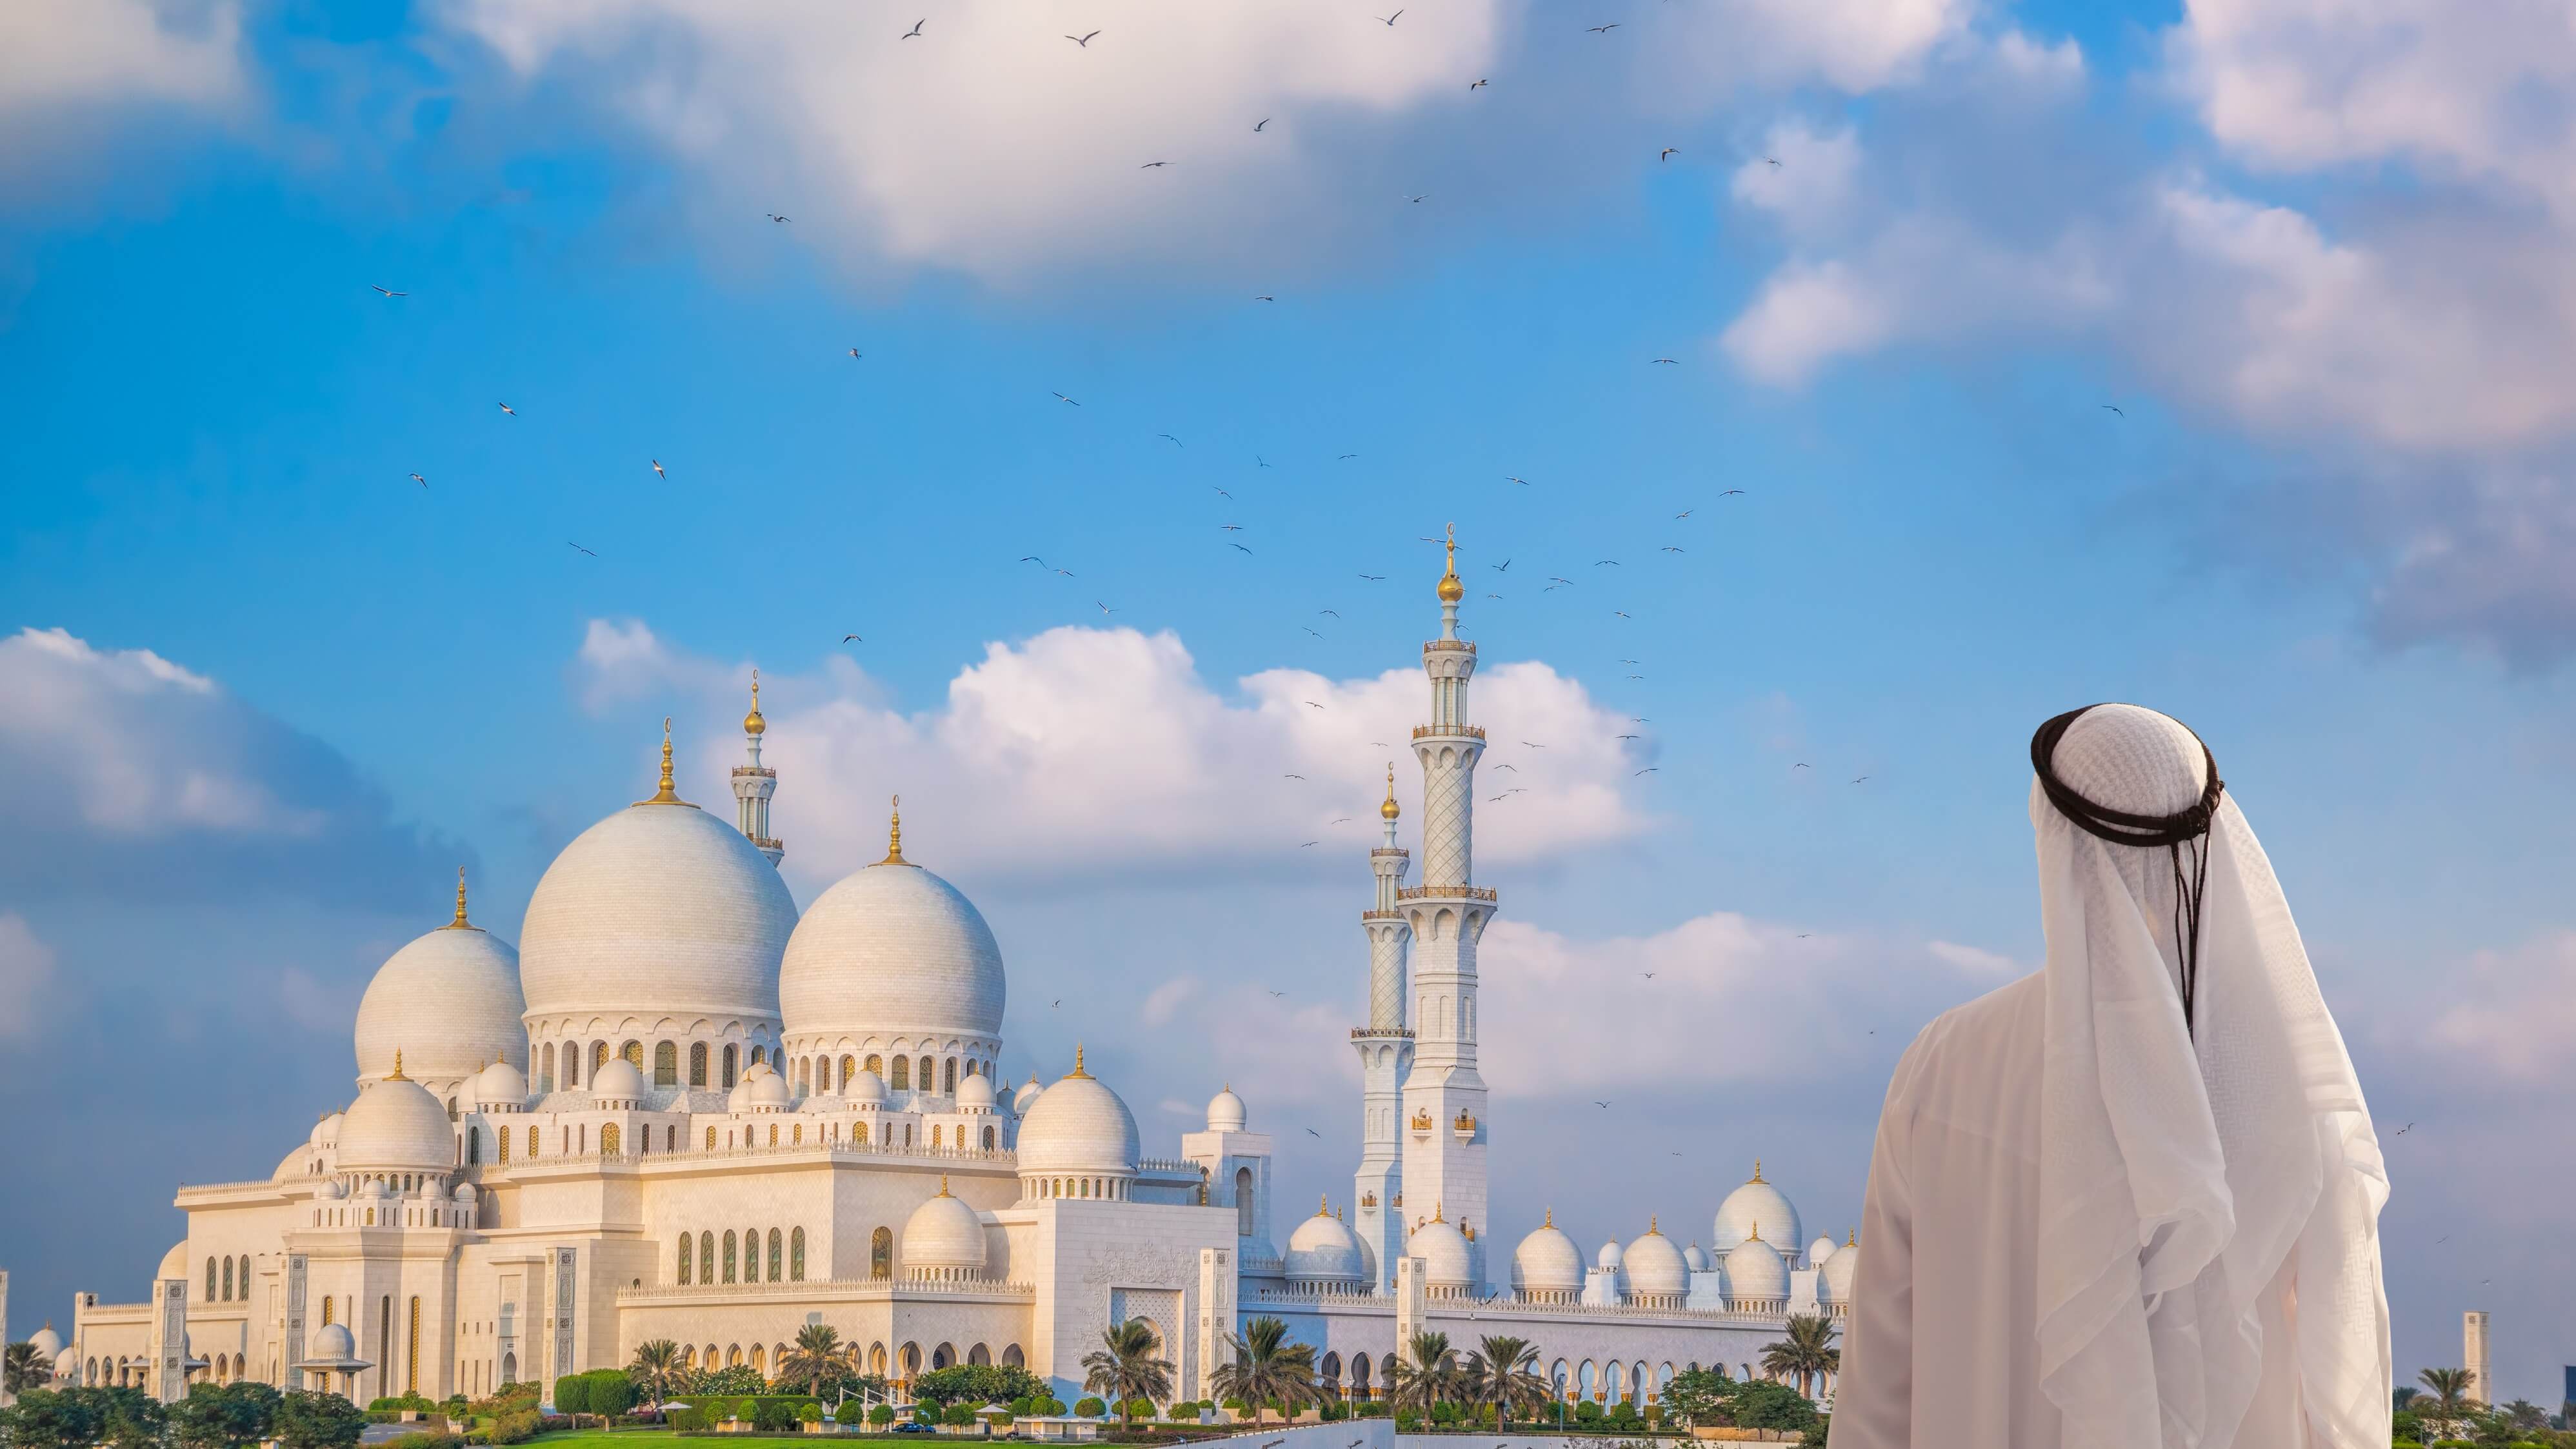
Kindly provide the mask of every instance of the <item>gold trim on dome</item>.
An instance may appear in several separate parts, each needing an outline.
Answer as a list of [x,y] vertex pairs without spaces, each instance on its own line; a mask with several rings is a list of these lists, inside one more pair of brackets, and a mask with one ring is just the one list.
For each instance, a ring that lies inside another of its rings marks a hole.
[[949,1180],[947,1174],[943,1173],[940,1184],[940,1189],[937,1196],[945,1198],[949,1196]]
[[1444,1221],[1443,1214],[1444,1206],[1441,1202],[1435,1201],[1435,1213],[1431,1221],[1436,1222],[1440,1222]]
[[1761,1241],[1759,1236],[1758,1225],[1758,1218],[1751,1223],[1751,1231],[1748,1237],[1747,1241]]
[[757,737],[765,733],[765,721],[759,708],[759,680],[757,668],[752,669],[751,706],[743,722],[745,734]]
[[459,866],[454,919],[442,929],[475,929],[468,920],[467,905],[467,892],[465,867]]
[[1463,598],[1464,587],[1455,570],[1455,537],[1454,523],[1448,526],[1446,541],[1447,557],[1446,572],[1437,587],[1437,595],[1443,604],[1455,604]]

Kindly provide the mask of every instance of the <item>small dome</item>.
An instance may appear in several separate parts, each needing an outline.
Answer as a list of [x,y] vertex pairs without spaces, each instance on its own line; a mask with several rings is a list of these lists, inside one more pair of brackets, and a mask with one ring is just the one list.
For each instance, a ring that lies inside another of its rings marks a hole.
[[354,1195],[357,1199],[368,1200],[384,1199],[390,1195],[385,1182],[377,1178],[368,1178],[359,1184]]
[[316,1148],[328,1148],[335,1144],[343,1118],[343,1113],[334,1112],[318,1120],[308,1139],[308,1144]]
[[939,1194],[923,1201],[906,1220],[899,1244],[906,1270],[961,1270],[980,1275],[987,1264],[987,1245],[982,1222],[973,1208],[949,1194],[943,1177]]
[[1859,1259],[1856,1244],[1848,1243],[1833,1249],[1819,1271],[1818,1295],[1821,1301],[1828,1303],[1848,1303],[1851,1299],[1851,1290]]
[[748,1091],[751,1110],[782,1110],[791,1105],[792,1095],[784,1077],[776,1071],[768,1069],[765,1063],[752,1075],[747,1077],[744,1084]]
[[396,1052],[404,1054],[407,1074],[424,1081],[447,1082],[469,1077],[497,1058],[525,1058],[527,1043],[518,954],[505,942],[478,927],[458,923],[428,931],[393,953],[374,974],[359,1005],[353,1034],[359,1081],[375,1081],[393,1074]]
[[1206,1114],[1207,1130],[1211,1132],[1240,1132],[1245,1130],[1248,1119],[1245,1103],[1228,1085],[1209,1101]]
[[1405,1255],[1426,1260],[1426,1282],[1432,1289],[1465,1290],[1474,1287],[1472,1257],[1468,1243],[1456,1225],[1436,1217],[1414,1230],[1406,1242]]
[[334,1323],[322,1326],[310,1335],[304,1359],[308,1364],[331,1364],[348,1362],[356,1360],[355,1342],[350,1331],[345,1324]]
[[963,1111],[988,1110],[996,1101],[995,1090],[989,1077],[981,1073],[971,1073],[960,1079],[955,1095],[956,1106]]
[[469,1183],[459,1183],[452,1194],[453,1200],[459,1203],[470,1205],[476,1201],[477,1194],[475,1188]]
[[1709,1271],[1711,1264],[1710,1256],[1695,1242],[1684,1251],[1684,1261],[1689,1270],[1695,1273]]
[[418,1083],[398,1075],[366,1087],[343,1115],[336,1166],[341,1170],[394,1169],[446,1170],[455,1160],[454,1132],[442,1104]]
[[[841,1094],[847,1103],[859,1106],[882,1106],[887,1098],[887,1089],[883,1081],[875,1072],[862,1069],[844,1081]],[[961,1084],[961,1099],[964,1090]]]
[[596,1102],[640,1102],[647,1093],[643,1073],[632,1063],[621,1056],[613,1056],[594,1071],[589,1084],[589,1094]]
[[308,1168],[313,1156],[311,1148],[300,1145],[293,1149],[281,1160],[272,1176],[272,1181],[284,1181],[309,1175]]
[[1578,1247],[1567,1234],[1553,1226],[1551,1213],[1542,1227],[1529,1233],[1516,1248],[1513,1257],[1513,1287],[1520,1292],[1574,1293],[1584,1286],[1584,1259]]
[[1363,1246],[1354,1229],[1319,1206],[1319,1213],[1304,1220],[1291,1233],[1284,1258],[1284,1275],[1287,1279],[1358,1283],[1367,1277]]
[[1827,1236],[1819,1235],[1809,1245],[1806,1251],[1804,1267],[1819,1268],[1834,1254],[1837,1245]]
[[1756,1225],[1774,1244],[1796,1245],[1801,1239],[1799,1216],[1783,1192],[1763,1179],[1758,1159],[1753,1177],[1726,1197],[1715,1214],[1711,1250],[1722,1257],[1753,1234]]
[[336,1179],[324,1179],[315,1186],[315,1194],[316,1200],[333,1201],[341,1200],[347,1195]]
[[48,1320],[43,1327],[27,1341],[41,1359],[49,1363],[62,1352],[63,1343]]
[[1604,1243],[1596,1255],[1595,1266],[1607,1270],[1617,1270],[1621,1268],[1624,1260],[1624,1254],[1619,1244],[1613,1239]]
[[1011,1094],[1012,1108],[1015,1115],[1025,1116],[1044,1089],[1033,1072],[1029,1081],[1021,1085]]
[[974,905],[949,882],[927,870],[892,857],[846,876],[815,899],[800,918],[785,949],[778,990],[786,1030],[792,1034],[902,1035],[921,1034],[998,1038],[1008,992],[1003,960],[990,928]]
[[1755,1299],[1786,1297],[1789,1291],[1789,1270],[1783,1256],[1768,1243],[1755,1236],[1735,1245],[1725,1256],[1725,1269],[1730,1296]]
[[506,1060],[500,1060],[485,1068],[473,1080],[473,1094],[476,1104],[487,1107],[500,1106],[516,1109],[524,1108],[529,1096],[526,1078],[519,1068]]
[[1649,1231],[1626,1246],[1622,1264],[1632,1293],[1648,1295],[1678,1295],[1688,1292],[1688,1266],[1679,1247],[1651,1221]]
[[55,1385],[68,1386],[78,1385],[80,1381],[81,1362],[77,1346],[64,1348],[52,1363]]
[[161,1261],[155,1276],[157,1281],[175,1278],[185,1279],[191,1277],[188,1266],[187,1245],[184,1241],[172,1246]]
[[1133,1175],[1140,1154],[1139,1133],[1133,1116],[1119,1096],[1084,1070],[1079,1048],[1075,1071],[1047,1089],[1030,1108],[1017,1136],[1017,1162],[1022,1174],[1083,1173]]

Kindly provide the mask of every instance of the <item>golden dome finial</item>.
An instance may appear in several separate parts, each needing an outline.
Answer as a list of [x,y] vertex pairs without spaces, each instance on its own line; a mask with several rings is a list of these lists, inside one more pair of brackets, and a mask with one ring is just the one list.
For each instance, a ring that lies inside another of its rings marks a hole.
[[747,735],[757,737],[765,733],[765,721],[759,708],[759,678],[756,666],[752,669],[751,706],[743,722],[743,729]]
[[1847,1235],[1846,1246],[1856,1246],[1856,1229],[1847,1229]]
[[1546,1210],[1542,1227],[1553,1228],[1552,1204]]
[[465,868],[459,866],[454,919],[443,929],[473,929],[470,924],[467,911],[467,892]]
[[397,1048],[395,1053],[393,1070],[385,1080],[410,1080],[403,1074],[402,1063],[402,1050]]
[[1659,1216],[1650,1214],[1650,1221],[1649,1236],[1659,1235]]
[[1067,1079],[1088,1079],[1088,1075],[1085,1065],[1085,1056],[1083,1044],[1077,1043],[1076,1060],[1075,1067],[1068,1075]]
[[661,763],[658,791],[644,804],[686,804],[676,794],[674,783],[671,720],[667,715],[663,721],[664,737],[661,750]]
[[892,797],[890,817],[889,855],[878,864],[911,865],[901,854],[900,808],[900,794]]
[[1750,1183],[1755,1184],[1762,1184],[1764,1180],[1762,1173],[1761,1160],[1757,1157]]
[[1328,1216],[1330,1213],[1328,1196],[1319,1195],[1319,1206],[1318,1217]]
[[1437,588],[1438,597],[1445,604],[1455,604],[1463,598],[1464,588],[1455,571],[1455,537],[1454,523],[1448,526],[1446,539],[1447,561],[1446,571]]
[[949,1180],[947,1174],[943,1173],[941,1180],[938,1196],[943,1197],[949,1196]]
[[1400,808],[1396,799],[1393,784],[1393,765],[1391,761],[1387,764],[1387,795],[1381,806],[1381,816],[1386,821],[1392,823],[1400,817]]
[[1751,1223],[1751,1229],[1747,1241],[1760,1241],[1758,1219]]
[[1441,1222],[1446,1220],[1443,1217],[1444,1206],[1440,1201],[1435,1201],[1435,1213],[1432,1222]]

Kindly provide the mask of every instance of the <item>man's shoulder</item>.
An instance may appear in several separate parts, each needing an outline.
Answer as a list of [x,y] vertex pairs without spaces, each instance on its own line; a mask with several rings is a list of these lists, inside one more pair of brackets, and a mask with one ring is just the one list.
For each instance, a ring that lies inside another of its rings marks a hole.
[[1896,1075],[1901,1079],[1962,1052],[1991,1053],[1999,1041],[2011,1039],[2026,1024],[2034,1030],[2040,1021],[2045,1001],[2044,972],[2034,972],[1942,1013],[1925,1026],[1908,1049]]

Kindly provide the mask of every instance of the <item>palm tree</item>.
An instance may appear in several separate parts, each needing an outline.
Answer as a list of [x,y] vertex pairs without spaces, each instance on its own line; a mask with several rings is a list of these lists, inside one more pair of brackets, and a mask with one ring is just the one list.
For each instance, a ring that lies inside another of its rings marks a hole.
[[52,1379],[52,1366],[40,1355],[32,1341],[6,1344],[4,1368],[0,1368],[0,1380],[11,1395],[46,1386]]
[[1132,1429],[1133,1416],[1128,1402],[1139,1396],[1159,1403],[1170,1400],[1174,1365],[1158,1355],[1159,1345],[1152,1325],[1140,1318],[1132,1318],[1103,1331],[1101,1348],[1084,1356],[1080,1364],[1086,1372],[1084,1389],[1108,1395],[1119,1407],[1123,1421]]
[[2500,1407],[2517,1429],[2532,1430],[2548,1427],[2549,1414],[2538,1405],[2522,1398]]
[[1278,1403],[1291,1413],[1320,1397],[1315,1382],[1314,1345],[1287,1342],[1287,1325],[1278,1317],[1262,1316],[1251,1319],[1240,1338],[1228,1333],[1225,1339],[1234,1352],[1232,1361],[1217,1368],[1211,1378],[1211,1389],[1218,1397],[1237,1397],[1254,1410],[1256,1424],[1269,1403]]
[[1418,1331],[1407,1346],[1411,1360],[1398,1359],[1390,1389],[1390,1403],[1397,1409],[1425,1410],[1434,1404],[1456,1402],[1465,1397],[1463,1377],[1453,1358],[1447,1334]]
[[825,1384],[854,1369],[849,1348],[841,1344],[836,1329],[824,1324],[809,1324],[799,1330],[793,1347],[776,1363],[776,1383],[819,1395]]
[[654,1406],[659,1406],[686,1375],[682,1350],[674,1341],[664,1338],[647,1341],[639,1345],[627,1370],[628,1377]]
[[1553,1398],[1551,1385],[1537,1373],[1538,1351],[1536,1346],[1516,1336],[1484,1336],[1478,1352],[1472,1355],[1465,1370],[1471,1401],[1494,1406],[1500,1419],[1508,1420],[1519,1410],[1537,1411]]
[[1786,1339],[1766,1345],[1761,1360],[1764,1371],[1777,1377],[1794,1378],[1801,1394],[1811,1396],[1810,1388],[1819,1375],[1838,1371],[1840,1354],[1833,1342],[1836,1327],[1824,1316],[1803,1314],[1790,1316],[1785,1323]]
[[2445,1429],[2465,1418],[2474,1402],[2469,1395],[2473,1380],[2466,1368],[2430,1368],[2420,1371],[2419,1380],[2434,1400],[2429,1407],[2416,1409],[2419,1417],[2430,1418]]

